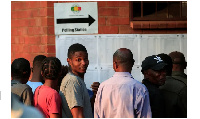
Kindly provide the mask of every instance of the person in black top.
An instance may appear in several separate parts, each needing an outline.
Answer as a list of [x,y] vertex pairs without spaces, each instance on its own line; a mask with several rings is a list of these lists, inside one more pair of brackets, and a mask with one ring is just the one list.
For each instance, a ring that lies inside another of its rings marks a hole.
[[164,99],[159,89],[159,86],[163,85],[165,83],[166,77],[166,67],[167,65],[159,56],[153,55],[145,58],[145,59],[142,63],[142,68],[141,72],[142,72],[144,76],[144,80],[143,78],[142,82],[147,88],[149,92],[150,104],[152,113],[152,117],[155,118],[161,118],[165,117],[164,110]]

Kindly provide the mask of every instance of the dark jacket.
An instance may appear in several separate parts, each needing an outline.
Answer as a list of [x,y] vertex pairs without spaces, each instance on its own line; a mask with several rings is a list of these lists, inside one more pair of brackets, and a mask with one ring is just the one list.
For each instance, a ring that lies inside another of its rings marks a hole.
[[146,79],[143,79],[142,83],[146,86],[149,92],[149,96],[151,109],[152,113],[152,118],[163,118],[165,117],[164,112],[164,100],[159,88],[159,86],[151,83],[151,82]]
[[165,101],[165,110],[166,117],[171,118],[187,118],[187,75],[183,73],[179,72],[172,72],[172,76],[167,76],[165,84],[162,86],[160,86],[160,88],[163,94]]

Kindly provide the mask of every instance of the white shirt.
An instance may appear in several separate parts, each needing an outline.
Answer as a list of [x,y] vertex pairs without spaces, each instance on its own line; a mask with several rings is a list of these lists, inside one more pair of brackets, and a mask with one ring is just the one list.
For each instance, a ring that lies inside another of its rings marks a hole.
[[129,72],[115,72],[115,74],[109,79],[100,84],[95,100],[94,109],[94,118],[150,118],[152,117],[149,99],[149,94],[147,88],[142,84],[133,78]]

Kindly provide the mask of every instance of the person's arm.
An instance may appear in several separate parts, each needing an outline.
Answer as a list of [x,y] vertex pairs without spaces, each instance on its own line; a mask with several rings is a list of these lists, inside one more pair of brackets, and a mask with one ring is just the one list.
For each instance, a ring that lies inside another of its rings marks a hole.
[[90,99],[92,110],[94,110],[94,104],[97,92],[100,85],[100,83],[98,82],[93,82],[93,84],[91,86],[93,93],[93,95],[91,99]]
[[51,115],[50,113],[50,118],[61,118],[59,114],[57,113],[52,113]]
[[30,88],[26,88],[23,92],[22,94],[23,102],[25,105],[32,106],[33,104],[33,96],[32,89]]
[[72,107],[71,111],[73,118],[84,118],[83,112],[83,108],[78,106],[77,106],[73,108]]

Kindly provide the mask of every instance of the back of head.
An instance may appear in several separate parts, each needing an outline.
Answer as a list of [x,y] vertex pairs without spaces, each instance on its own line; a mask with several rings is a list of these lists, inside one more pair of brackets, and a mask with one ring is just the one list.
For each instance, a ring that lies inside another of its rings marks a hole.
[[42,61],[47,57],[43,55],[38,55],[36,56],[35,57],[33,61],[33,68],[37,66],[37,67],[41,67],[42,63]]
[[172,70],[173,65],[171,57],[169,55],[162,53],[157,55],[157,56],[161,57],[162,60],[166,63],[167,63],[166,69],[167,71],[167,76],[171,76]]
[[61,71],[61,63],[59,59],[55,57],[48,57],[44,59],[42,63],[42,70],[41,72],[44,78],[47,79],[54,80],[58,79],[59,76]]
[[182,64],[186,63],[185,58],[183,53],[176,51],[172,52],[168,55],[171,57],[173,64]]
[[87,52],[86,48],[84,48],[86,47],[81,44],[77,43],[72,45],[71,45],[68,50],[68,58],[70,58],[71,59],[73,54],[76,52],[80,51]]
[[113,55],[113,62],[117,62],[118,64],[125,68],[130,68],[128,69],[132,68],[132,67],[134,63],[133,55],[131,51],[129,49],[125,48],[121,48],[117,50]]
[[11,74],[12,78],[18,79],[22,79],[23,78],[27,79],[27,82],[30,75],[30,65],[29,61],[24,58],[19,58],[17,59],[16,59],[12,62],[11,67]]

